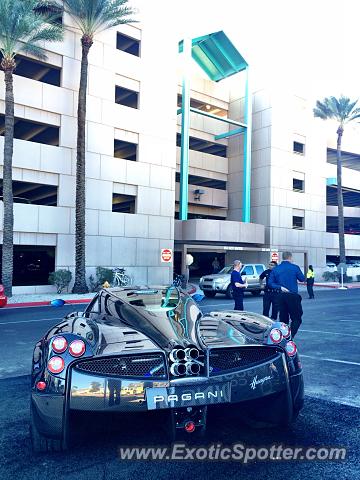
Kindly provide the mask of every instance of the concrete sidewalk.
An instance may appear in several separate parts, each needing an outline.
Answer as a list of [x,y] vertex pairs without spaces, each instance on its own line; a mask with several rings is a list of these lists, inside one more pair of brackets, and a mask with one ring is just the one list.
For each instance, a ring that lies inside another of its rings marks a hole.
[[[338,282],[318,282],[314,283],[315,288],[316,287],[333,288],[338,288],[342,285]],[[344,283],[344,287],[345,287],[348,289],[355,289],[360,288],[360,282],[352,282],[348,283]],[[306,286],[305,282],[303,285]]]
[[[50,305],[51,301],[57,299],[61,299],[65,301],[65,304],[74,304],[89,303],[94,296],[95,296],[96,292],[92,292],[85,294],[75,294],[63,293],[59,294],[55,293],[31,294],[22,294],[14,295],[8,299],[7,305],[3,308],[27,307],[36,306],[43,306]],[[189,283],[187,290],[189,294],[193,294],[197,291],[197,286]]]
[[[315,282],[313,287],[322,288],[338,288],[342,285],[338,282]],[[348,289],[356,289],[360,288],[360,282],[350,282],[352,283],[347,283],[343,285]],[[198,292],[202,292],[199,288],[199,278],[195,278],[197,279],[190,279],[191,283],[197,288]],[[306,291],[306,283],[299,283],[299,290],[302,291]]]

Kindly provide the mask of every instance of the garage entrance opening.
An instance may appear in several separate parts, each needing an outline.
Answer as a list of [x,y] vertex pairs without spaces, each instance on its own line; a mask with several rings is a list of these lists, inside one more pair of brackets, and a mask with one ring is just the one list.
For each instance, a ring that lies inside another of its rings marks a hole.
[[[225,253],[209,252],[194,252],[190,250],[187,252],[192,255],[194,259],[193,263],[189,268],[189,278],[200,278],[201,276],[216,273],[220,270],[225,266]],[[213,263],[215,260],[215,267],[216,265],[215,257],[217,259],[219,266],[214,269]]]

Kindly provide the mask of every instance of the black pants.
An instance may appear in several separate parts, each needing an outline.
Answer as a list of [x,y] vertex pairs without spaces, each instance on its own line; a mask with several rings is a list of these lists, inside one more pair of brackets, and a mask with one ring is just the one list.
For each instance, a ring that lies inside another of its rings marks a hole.
[[289,324],[289,316],[291,320],[291,327],[292,337],[295,336],[301,324],[302,320],[302,316],[303,312],[301,304],[302,299],[300,295],[295,293],[279,293],[278,297],[280,316],[280,321],[284,323]]
[[243,299],[243,293],[234,292],[234,289],[233,292],[233,298],[235,302],[234,310],[244,310]]
[[311,283],[307,283],[307,291],[310,299],[311,298],[316,298],[314,297],[313,286],[313,282],[309,282]]
[[263,301],[263,315],[269,317],[270,309],[271,305],[272,306],[271,319],[276,320],[278,315],[278,302],[277,298],[278,294],[279,293],[266,291],[264,292]]

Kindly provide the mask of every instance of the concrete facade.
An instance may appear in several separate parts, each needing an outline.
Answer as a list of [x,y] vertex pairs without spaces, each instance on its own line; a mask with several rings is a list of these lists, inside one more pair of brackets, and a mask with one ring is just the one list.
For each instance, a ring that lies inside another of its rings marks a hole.
[[[173,70],[161,70],[161,96],[158,76],[148,74],[162,69],[162,58],[155,54],[157,48],[156,25],[124,25],[96,36],[89,58],[86,146],[86,247],[87,276],[93,273],[96,266],[122,266],[139,283],[164,283],[172,279],[172,267],[160,262],[160,248],[173,248],[175,179],[176,79]],[[74,268],[75,184],[77,94],[81,59],[80,34],[65,15],[66,34],[63,43],[47,46],[48,62],[61,68],[61,87],[55,86],[14,74],[15,116],[60,127],[59,146],[47,145],[18,139],[14,139],[13,180],[54,185],[58,187],[57,206],[14,204],[15,230],[14,245],[37,245],[56,246],[56,268]],[[112,193],[136,195],[135,215],[112,211]],[[115,103],[115,84],[139,92],[139,108],[135,109]],[[137,143],[137,161],[131,161],[114,157],[114,139]],[[140,57],[116,49],[117,31],[142,42]],[[162,56],[176,59],[176,44],[170,43],[162,46]],[[0,113],[4,112],[4,75],[0,71]],[[3,137],[0,137],[0,164],[2,164]],[[22,287],[15,287],[15,292],[22,292]],[[0,201],[0,216],[2,220],[2,203]]]
[[[87,108],[86,179],[86,222],[87,276],[94,273],[96,266],[125,267],[136,283],[167,283],[172,279],[172,264],[161,263],[160,248],[176,248],[184,253],[184,244],[200,245],[203,250],[219,247],[228,262],[240,256],[242,260],[267,263],[271,250],[295,251],[295,259],[302,267],[307,260],[319,272],[324,271],[327,255],[337,255],[338,234],[326,232],[327,216],[337,216],[336,207],[326,205],[326,178],[336,177],[336,166],[327,162],[327,147],[334,148],[336,129],[329,136],[324,124],[313,118],[312,107],[305,99],[280,91],[272,91],[255,87],[253,94],[251,224],[242,224],[243,139],[241,135],[215,141],[213,136],[229,131],[229,125],[191,112],[190,138],[207,143],[203,148],[190,150],[189,221],[173,221],[178,211],[180,147],[176,147],[176,133],[180,133],[180,116],[176,115],[176,96],[182,94],[178,71],[177,38],[162,43],[159,55],[158,25],[138,24],[119,27],[98,35],[90,51]],[[56,248],[55,268],[74,268],[75,186],[77,95],[81,53],[79,32],[65,15],[66,33],[64,43],[48,46],[48,63],[61,69],[61,87],[14,75],[15,117],[60,128],[59,146],[14,139],[13,177],[15,181],[57,186],[57,206],[14,203],[15,245],[51,246]],[[243,90],[241,77],[236,88],[225,82],[213,83],[197,72],[191,80],[191,98],[206,109],[238,121],[243,121]],[[115,103],[115,85],[139,93],[138,109]],[[132,55],[116,48],[117,32],[140,41],[140,56]],[[112,212],[113,194],[136,197],[134,213]],[[137,156],[135,161],[115,157],[114,140],[136,144]],[[349,128],[344,137],[344,151],[360,152],[357,129]],[[360,190],[360,172],[344,168],[344,187]],[[360,235],[346,235],[347,255],[360,256]],[[4,81],[0,71],[0,114],[4,112]],[[304,218],[303,228],[293,228],[293,217]],[[303,182],[304,191],[294,191],[293,178]],[[294,141],[304,146],[304,153],[294,153]],[[359,217],[359,206],[346,211],[347,215]],[[226,155],[211,149],[213,145],[226,148]],[[0,167],[2,163],[3,139],[0,135]],[[15,287],[14,292],[31,291],[28,287]],[[44,285],[31,290],[42,291],[50,287]],[[0,200],[0,221],[4,204]]]
[[[336,165],[328,162],[327,149],[336,149],[336,124],[314,118],[312,104],[306,99],[296,95],[285,88],[272,89],[258,88],[264,81],[255,81],[253,90],[251,204],[251,222],[264,226],[264,248],[231,250],[226,253],[226,264],[239,257],[244,261],[268,263],[271,251],[292,251],[296,262],[303,268],[309,264],[313,265],[319,277],[326,269],[327,257],[338,256],[338,235],[327,230],[327,219],[337,216],[337,206],[327,205],[327,179],[336,177]],[[190,205],[189,212],[198,214],[198,218],[214,215],[221,216],[230,223],[242,221],[243,171],[243,138],[241,134],[221,141],[227,148],[227,159],[190,151],[190,174],[199,175],[226,181],[226,191],[218,190],[221,194],[214,200],[206,188],[202,199]],[[220,89],[221,82],[213,89],[205,79],[201,85],[203,89],[200,94],[199,80],[194,80],[192,86],[192,98],[205,101],[210,105],[220,106],[227,111],[229,118],[243,122],[243,99],[241,87]],[[346,126],[342,146],[343,151],[356,156],[358,163],[343,163],[343,189],[350,190],[360,195],[360,162],[357,158],[360,151],[359,137],[360,129],[356,124]],[[215,135],[227,130],[223,123],[198,116],[192,120],[190,135],[210,140]],[[355,234],[345,234],[347,256],[360,258],[360,236]],[[360,202],[353,207],[345,207],[344,216],[360,221]],[[303,226],[293,225],[293,217],[303,218]],[[213,234],[213,243],[223,244],[225,239]],[[234,234],[231,241],[241,246],[241,241],[246,242],[245,238],[240,239]],[[294,151],[294,142],[303,146],[303,153]],[[302,181],[303,189],[294,188],[294,179]]]

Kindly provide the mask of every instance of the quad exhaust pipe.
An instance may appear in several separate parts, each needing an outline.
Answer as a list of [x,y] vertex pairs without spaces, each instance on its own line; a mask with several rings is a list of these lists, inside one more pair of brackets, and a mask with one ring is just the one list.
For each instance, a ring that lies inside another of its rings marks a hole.
[[187,360],[188,361],[195,360],[199,357],[199,353],[200,354],[198,349],[193,347],[189,347],[185,349],[173,349],[170,353],[170,361],[175,362]]
[[195,348],[187,348],[186,347],[185,352],[186,359],[190,361],[193,360],[197,359],[199,356],[199,350]]
[[186,357],[186,355],[185,350],[181,349],[175,349],[171,351],[170,356],[170,360],[173,362],[177,362],[184,361]]
[[186,362],[185,365],[186,369],[186,372],[190,375],[195,375],[199,374],[200,370],[200,365],[199,363],[191,362]]
[[187,372],[187,368],[185,364],[185,363],[176,362],[172,364],[170,368],[170,371],[173,376],[182,376],[186,374]]
[[180,348],[175,348],[170,352],[169,357],[171,363],[170,370],[171,375],[175,376],[192,375],[197,375],[200,373],[201,365],[198,361],[200,354],[199,350],[194,347],[188,347],[184,349]]

